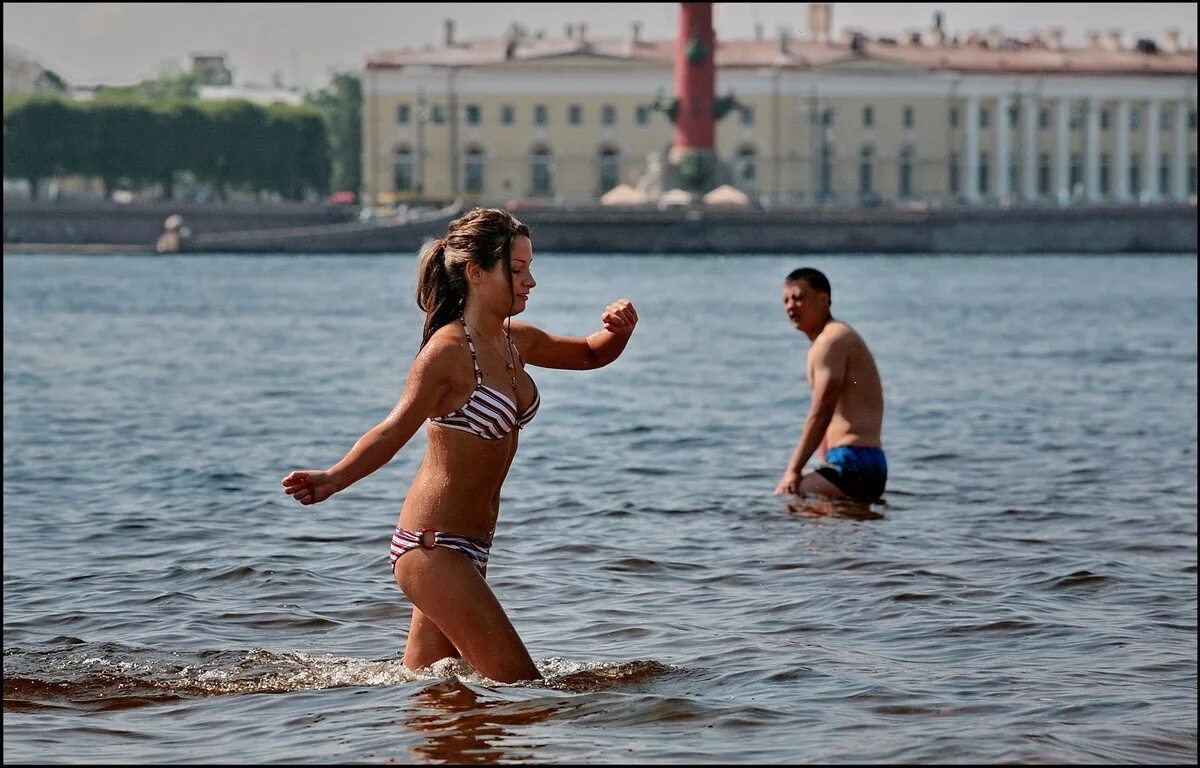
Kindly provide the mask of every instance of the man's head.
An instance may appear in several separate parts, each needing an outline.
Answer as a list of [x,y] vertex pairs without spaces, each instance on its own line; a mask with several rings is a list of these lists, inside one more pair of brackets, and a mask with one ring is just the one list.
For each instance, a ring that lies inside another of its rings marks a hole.
[[812,339],[817,335],[830,317],[832,300],[830,283],[823,273],[813,268],[804,267],[795,270],[789,274],[785,280],[782,292],[784,309],[794,326]]

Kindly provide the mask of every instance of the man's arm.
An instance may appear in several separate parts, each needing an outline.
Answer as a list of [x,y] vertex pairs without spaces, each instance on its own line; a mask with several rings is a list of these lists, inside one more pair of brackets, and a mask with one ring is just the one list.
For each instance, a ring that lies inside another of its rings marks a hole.
[[842,346],[836,342],[814,348],[812,405],[804,424],[802,435],[793,453],[783,476],[776,490],[777,493],[797,493],[802,470],[819,446],[824,446],[826,433],[843,390],[845,363],[845,353]]

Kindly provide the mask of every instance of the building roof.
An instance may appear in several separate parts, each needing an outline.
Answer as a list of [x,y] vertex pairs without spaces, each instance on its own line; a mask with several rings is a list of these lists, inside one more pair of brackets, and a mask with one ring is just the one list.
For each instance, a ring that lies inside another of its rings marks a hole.
[[[911,67],[925,70],[985,74],[1145,75],[1197,75],[1197,52],[1195,48],[1166,52],[1155,45],[1113,50],[1097,45],[1056,50],[1036,38],[1030,41],[1007,40],[1001,45],[991,45],[986,41],[930,43],[861,37],[856,45],[850,38],[842,42],[820,43],[808,40],[781,40],[737,39],[717,42],[716,62],[717,68],[748,68],[775,67],[798,70],[817,69],[850,62],[874,62],[886,67]],[[504,39],[480,39],[420,50],[380,51],[368,57],[367,69],[398,69],[406,66],[479,67],[571,57],[590,57],[673,66],[676,43],[675,39],[634,41],[627,38],[525,38],[515,45]]]

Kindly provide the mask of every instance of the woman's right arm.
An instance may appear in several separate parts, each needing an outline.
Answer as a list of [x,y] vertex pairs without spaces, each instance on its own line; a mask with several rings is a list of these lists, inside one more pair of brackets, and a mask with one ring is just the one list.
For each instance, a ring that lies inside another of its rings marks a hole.
[[450,389],[456,360],[456,344],[448,341],[433,338],[417,356],[409,372],[402,397],[386,418],[362,436],[342,460],[326,471],[310,470],[293,471],[282,480],[284,491],[304,505],[319,503],[372,473],[392,460],[396,454],[411,438],[423,422],[433,414],[438,403]]

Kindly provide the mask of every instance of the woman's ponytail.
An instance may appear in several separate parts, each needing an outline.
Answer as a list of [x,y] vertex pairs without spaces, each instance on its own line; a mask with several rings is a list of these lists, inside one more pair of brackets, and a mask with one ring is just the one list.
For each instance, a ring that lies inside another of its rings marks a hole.
[[421,345],[422,349],[438,329],[461,316],[467,294],[463,272],[464,264],[459,263],[451,267],[446,264],[446,238],[431,241],[425,248],[420,258],[417,291],[417,305],[426,314]]

